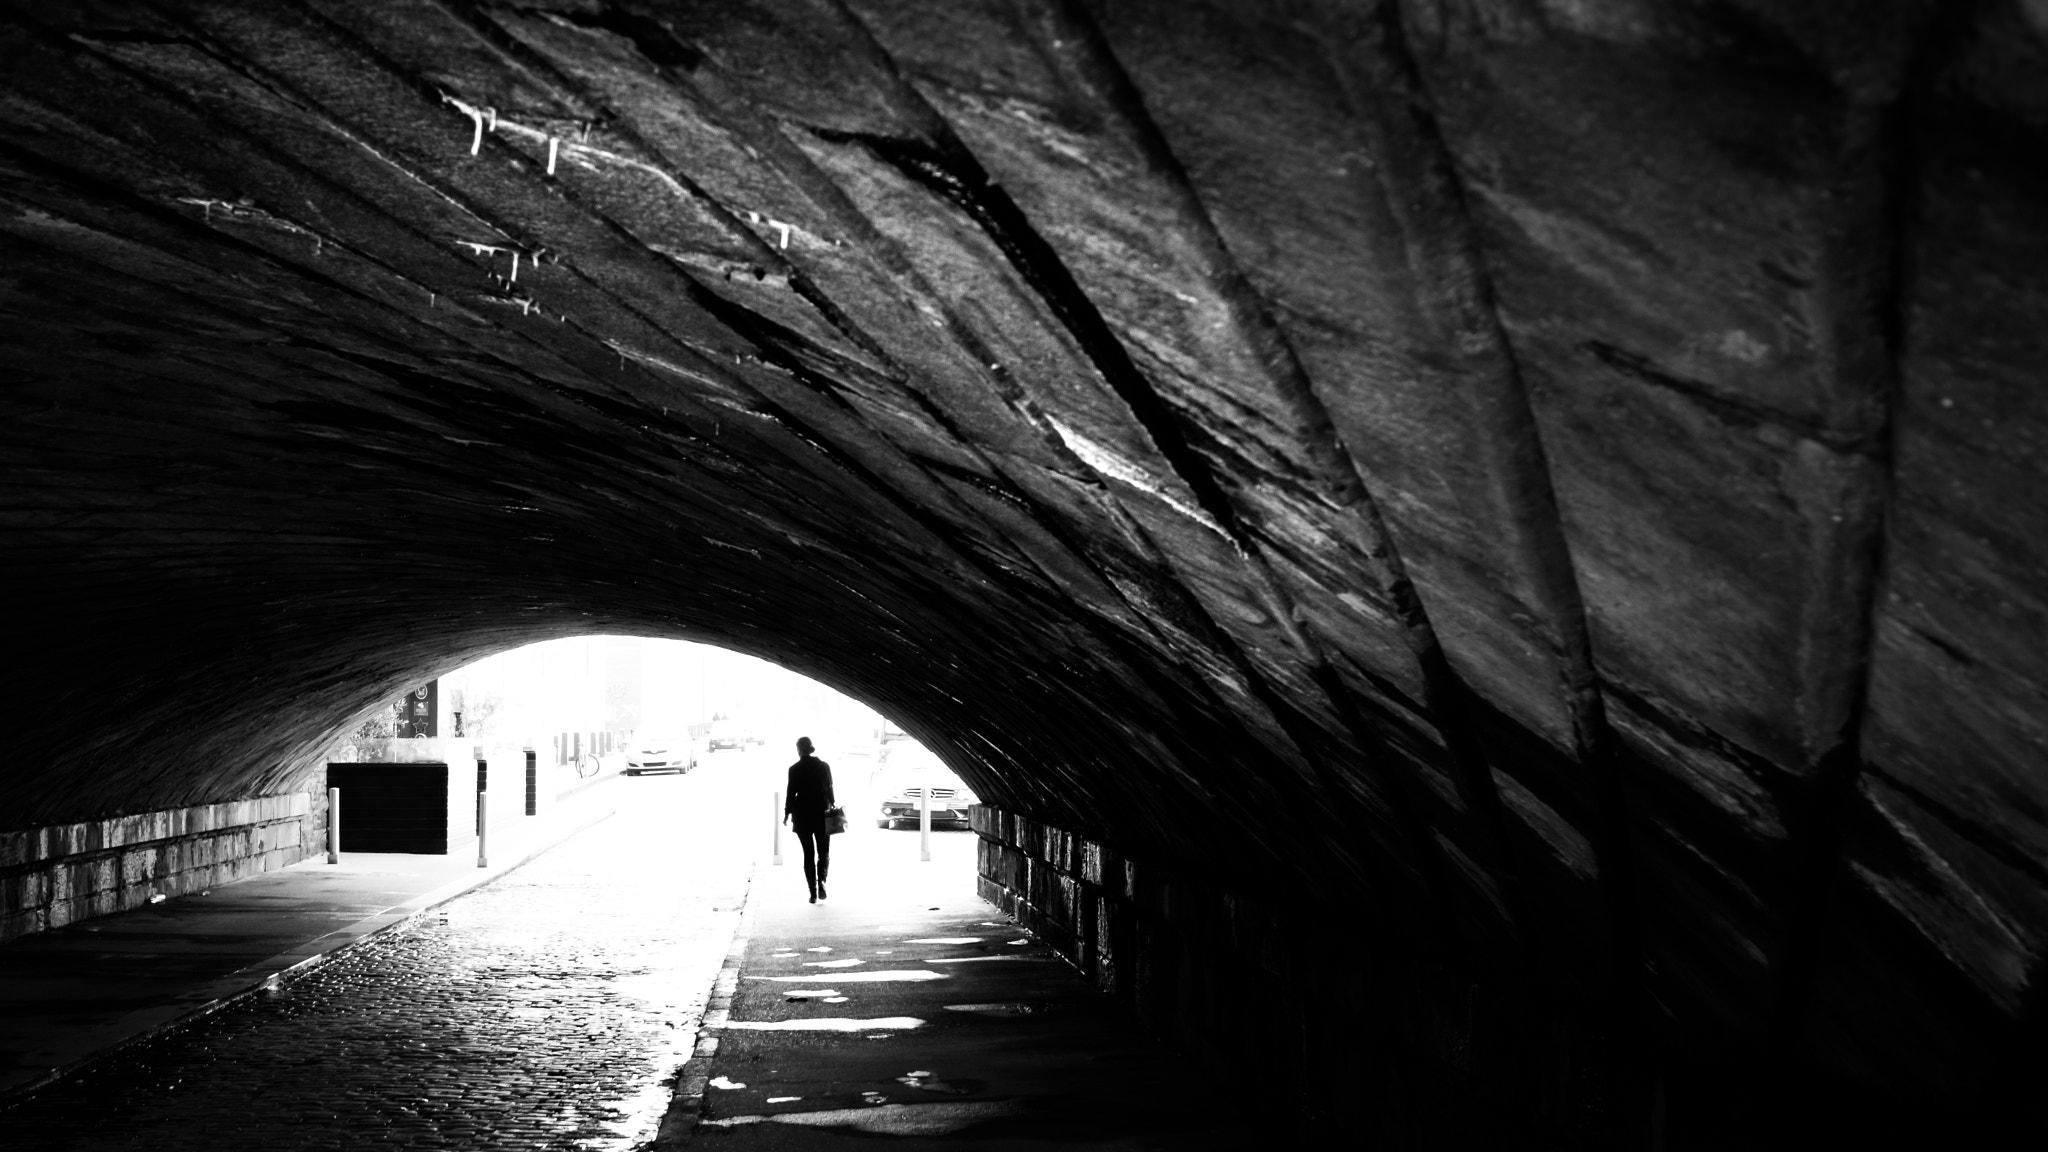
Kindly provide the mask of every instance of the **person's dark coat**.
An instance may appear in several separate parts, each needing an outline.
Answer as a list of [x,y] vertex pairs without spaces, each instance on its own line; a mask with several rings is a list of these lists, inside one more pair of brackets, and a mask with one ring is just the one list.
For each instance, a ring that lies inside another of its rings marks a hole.
[[789,768],[785,807],[785,814],[790,817],[793,831],[824,834],[824,816],[826,809],[834,805],[833,783],[829,763],[807,753]]

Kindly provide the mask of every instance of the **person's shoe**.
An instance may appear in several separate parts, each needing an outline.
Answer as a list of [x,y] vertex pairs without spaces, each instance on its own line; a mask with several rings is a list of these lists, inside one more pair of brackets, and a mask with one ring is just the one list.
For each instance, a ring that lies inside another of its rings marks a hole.
[[809,902],[813,904],[817,903],[820,893],[819,887],[816,883],[812,883],[809,889]]
[[826,898],[826,890],[824,882],[821,879],[816,886],[816,894],[815,899],[822,899]]

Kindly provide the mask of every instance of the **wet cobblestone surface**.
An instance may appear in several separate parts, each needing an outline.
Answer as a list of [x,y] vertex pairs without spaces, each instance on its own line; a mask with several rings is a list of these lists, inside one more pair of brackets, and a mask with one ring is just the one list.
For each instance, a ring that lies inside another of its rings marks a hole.
[[735,844],[731,800],[752,797],[746,764],[712,764],[689,776],[626,779],[607,785],[620,813],[495,882],[336,957],[304,977],[114,1055],[0,1113],[0,1146],[14,1152],[146,1148],[170,1151],[391,1148],[625,1150],[651,1141],[737,922],[750,862]]

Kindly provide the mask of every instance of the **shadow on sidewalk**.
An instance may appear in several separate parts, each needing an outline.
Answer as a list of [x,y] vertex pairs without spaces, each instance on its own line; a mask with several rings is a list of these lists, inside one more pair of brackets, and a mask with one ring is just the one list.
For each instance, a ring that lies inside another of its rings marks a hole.
[[934,834],[932,862],[917,861],[917,835],[858,830],[836,840],[827,900],[808,904],[799,863],[787,844],[784,866],[760,865],[753,881],[749,912],[704,1025],[704,1035],[658,1145],[744,1149],[852,1147],[882,1136],[919,1138],[919,1148],[1112,1147],[1122,1149],[1241,1148],[1254,1132],[1184,1060],[1140,1032],[1127,1013],[974,892],[976,838],[971,832]]

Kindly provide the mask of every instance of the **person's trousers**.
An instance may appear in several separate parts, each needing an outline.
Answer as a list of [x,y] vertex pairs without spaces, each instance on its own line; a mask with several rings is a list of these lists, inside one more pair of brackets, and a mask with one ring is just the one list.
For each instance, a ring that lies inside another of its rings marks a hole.
[[799,830],[794,832],[803,853],[803,869],[808,884],[814,887],[819,881],[828,880],[830,848],[830,834],[823,832],[810,832]]

